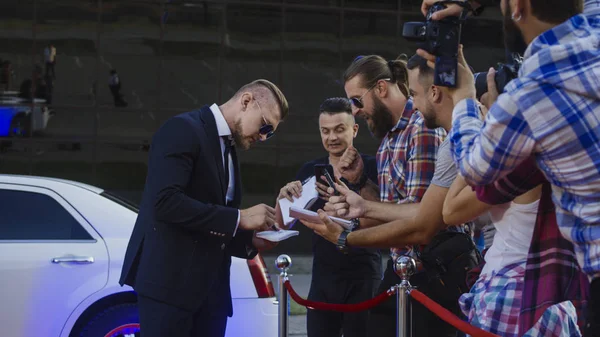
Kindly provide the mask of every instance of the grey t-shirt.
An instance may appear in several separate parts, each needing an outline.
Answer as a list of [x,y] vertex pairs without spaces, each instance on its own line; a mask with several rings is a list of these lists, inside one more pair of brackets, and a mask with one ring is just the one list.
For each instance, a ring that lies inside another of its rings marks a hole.
[[[447,137],[438,148],[437,156],[434,173],[431,183],[444,188],[448,188],[451,186],[457,175],[458,171],[452,158],[450,149],[449,138]],[[489,217],[486,212],[479,217],[466,224],[472,232],[477,227],[481,229],[484,234],[485,247],[488,248],[492,245],[495,229]]]
[[446,137],[444,141],[442,142],[438,148],[437,157],[435,165],[434,175],[430,183],[444,188],[448,188],[451,186],[457,175],[457,169],[451,155],[450,148],[449,137]]

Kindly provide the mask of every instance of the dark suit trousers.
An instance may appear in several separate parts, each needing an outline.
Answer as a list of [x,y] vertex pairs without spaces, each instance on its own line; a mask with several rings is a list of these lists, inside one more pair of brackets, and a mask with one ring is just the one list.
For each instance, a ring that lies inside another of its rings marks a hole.
[[225,335],[227,319],[227,314],[215,314],[207,305],[195,312],[188,311],[144,296],[138,295],[138,304],[141,332],[141,337],[165,337],[169,336],[192,337],[222,337]]

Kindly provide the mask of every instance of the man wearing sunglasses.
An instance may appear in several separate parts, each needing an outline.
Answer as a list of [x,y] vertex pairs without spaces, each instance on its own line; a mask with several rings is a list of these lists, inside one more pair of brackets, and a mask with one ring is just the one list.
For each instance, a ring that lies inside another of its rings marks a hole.
[[[373,298],[381,278],[381,255],[378,249],[357,249],[346,254],[337,250],[335,245],[313,233],[313,260],[311,286],[308,296],[308,300],[332,303],[358,303]],[[362,156],[365,167],[365,175],[360,183],[365,184],[368,180],[377,182],[377,169],[374,157],[362,155],[353,147],[353,140],[357,135],[359,126],[355,121],[349,100],[341,97],[327,98],[321,105],[319,111],[319,129],[323,146],[328,155],[306,163],[301,167],[296,176],[296,180],[285,185],[281,190],[277,200],[284,198],[293,201],[293,197],[299,198],[302,193],[302,182],[315,176],[314,166],[318,164],[332,164],[335,177],[340,179],[342,167],[347,160],[355,155]],[[353,313],[342,313],[309,309],[307,313],[307,337],[322,337],[339,336],[341,331],[345,337],[368,337],[367,329],[368,311]],[[325,201],[319,198],[310,209],[315,210],[323,208]],[[276,208],[278,224],[283,222],[281,211],[277,204]]]
[[145,337],[172,336],[225,336],[227,318],[233,314],[229,281],[229,273],[232,256],[251,259],[261,250],[272,248],[273,244],[256,237],[256,231],[276,229],[274,209],[264,204],[241,210],[241,184],[236,149],[248,149],[254,142],[266,140],[273,135],[279,123],[288,114],[288,103],[281,91],[271,82],[260,79],[245,85],[230,99],[222,105],[205,106],[197,110],[175,116],[163,124],[153,137],[149,156],[147,180],[138,217],[126,253],[120,283],[131,285],[137,293],[141,329]]
[[[377,55],[357,57],[344,74],[345,90],[353,105],[353,114],[364,117],[373,136],[381,140],[377,156],[379,198],[369,198],[368,189],[373,187],[368,185],[360,191],[360,195],[367,200],[377,201],[377,211],[360,219],[359,228],[373,227],[383,223],[407,217],[412,217],[418,209],[418,205],[429,185],[434,173],[437,149],[444,139],[445,133],[443,129],[428,129],[420,112],[414,110],[408,87],[408,72],[405,61],[400,60],[388,61]],[[396,312],[395,301],[391,299],[372,310],[369,320],[369,336],[395,336],[396,326]],[[391,248],[390,259],[378,292],[381,293],[400,281],[399,277],[394,273],[392,263],[398,256],[406,254],[413,255],[413,250],[406,247]],[[429,331],[423,335],[424,327],[431,319],[426,310],[420,310],[414,329],[416,335],[441,336],[446,331]],[[349,181],[355,180],[364,165],[353,163],[342,175]],[[338,246],[345,247],[346,232],[338,241]],[[417,286],[422,285],[413,278],[410,282]]]

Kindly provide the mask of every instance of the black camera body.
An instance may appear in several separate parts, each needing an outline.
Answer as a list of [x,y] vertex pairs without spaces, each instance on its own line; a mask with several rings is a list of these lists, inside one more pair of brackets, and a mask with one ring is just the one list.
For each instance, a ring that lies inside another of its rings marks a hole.
[[422,49],[436,56],[434,80],[434,84],[439,86],[456,87],[457,82],[458,62],[458,51],[460,40],[463,18],[457,17],[448,17],[435,21],[431,19],[432,14],[447,7],[441,3],[437,3],[430,7],[426,17],[426,22],[408,22],[403,25],[403,37],[409,40],[418,41],[417,46]]
[[[505,87],[509,82],[518,77],[518,72],[522,63],[522,58],[518,53],[514,53],[508,63],[498,63],[496,68],[495,81],[499,94],[503,92]],[[475,81],[476,95],[477,99],[481,99],[481,96],[488,91],[487,80],[487,72],[474,73]]]

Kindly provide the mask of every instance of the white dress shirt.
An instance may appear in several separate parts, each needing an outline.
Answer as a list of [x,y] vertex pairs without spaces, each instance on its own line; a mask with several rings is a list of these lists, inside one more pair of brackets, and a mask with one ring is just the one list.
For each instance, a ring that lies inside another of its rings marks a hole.
[[[210,105],[210,109],[214,116],[217,128],[221,149],[222,158],[224,167],[225,163],[224,155],[225,149],[225,145],[224,141],[221,137],[227,136],[231,136],[231,131],[224,117],[217,104]],[[235,189],[235,185],[234,166],[232,158],[230,153],[228,158],[229,166],[229,170],[228,184],[226,196],[226,200],[228,203],[232,201],[234,197]],[[239,225],[240,217],[240,213],[238,209],[238,217],[235,231],[233,237],[235,234]]]

